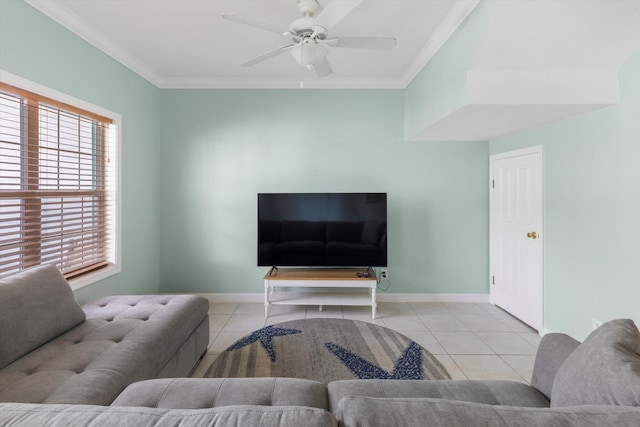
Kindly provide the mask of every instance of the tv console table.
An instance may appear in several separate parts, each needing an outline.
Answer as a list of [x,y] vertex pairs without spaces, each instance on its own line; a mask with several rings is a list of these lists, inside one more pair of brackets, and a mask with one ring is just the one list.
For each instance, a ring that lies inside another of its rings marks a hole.
[[[365,306],[370,306],[372,310],[372,318],[375,319],[376,309],[376,293],[377,281],[374,272],[365,268],[334,268],[330,269],[320,268],[313,269],[303,268],[283,268],[277,269],[273,268],[264,276],[265,298],[264,302],[265,308],[265,317],[268,317],[270,305],[318,305],[321,312],[324,305]],[[350,290],[347,292],[329,292],[313,290],[305,291],[281,291],[276,289],[277,287],[300,288],[337,288]],[[367,289],[369,292],[357,291],[359,289]]]

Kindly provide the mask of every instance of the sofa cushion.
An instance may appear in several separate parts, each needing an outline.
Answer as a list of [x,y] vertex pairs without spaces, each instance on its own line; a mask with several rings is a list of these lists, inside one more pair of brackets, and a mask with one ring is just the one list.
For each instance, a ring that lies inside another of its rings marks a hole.
[[586,340],[571,353],[559,369],[554,380],[551,395],[551,407],[582,405],[613,405],[640,406],[640,333],[631,319],[618,319],[604,324],[589,335]]
[[0,425],[6,425],[30,427],[66,427],[70,426],[131,427],[135,426],[160,427],[193,426],[258,426],[262,427],[293,426],[323,427],[336,425],[335,416],[323,409],[293,406],[294,407],[274,407],[241,405],[229,407],[202,409],[166,409],[131,407],[126,408],[84,405],[43,405],[8,403],[0,403]]
[[439,398],[451,400],[481,403],[493,405],[532,407],[549,407],[549,401],[538,391],[534,388],[522,383],[512,381],[446,380],[348,380],[334,381],[328,384],[329,402],[329,409],[335,413],[340,419],[340,408],[339,403],[345,396],[354,396],[383,398]]
[[534,408],[511,406],[501,406],[437,399],[402,398],[398,399],[359,397],[346,397],[340,401],[342,416],[336,415],[340,425],[345,427],[358,426],[457,426],[528,427],[532,426],[597,427],[607,426],[628,427],[640,425],[640,408],[629,407],[586,406],[566,408]]
[[532,375],[530,385],[538,390],[548,399],[550,399],[554,380],[557,373],[562,364],[566,359],[580,344],[580,342],[565,334],[559,333],[548,333],[543,336],[538,346]]
[[327,409],[327,394],[325,384],[318,382],[304,379],[288,378],[174,378],[142,381],[130,385],[113,401],[112,406],[132,406],[153,407],[169,409],[190,408],[194,409],[238,405],[287,406],[301,406]]
[[[208,300],[192,295],[106,296],[105,297],[83,306],[87,316],[86,321],[12,363],[0,371],[0,401],[35,403],[72,403],[108,405],[129,383],[154,378],[160,374],[172,358],[189,340],[193,332],[203,326],[202,332],[208,337]],[[203,353],[207,347],[205,342],[199,353]]]
[[46,265],[33,268],[0,280],[0,369],[45,343],[67,331],[85,320],[85,314],[74,298],[71,288],[58,269],[53,265]]

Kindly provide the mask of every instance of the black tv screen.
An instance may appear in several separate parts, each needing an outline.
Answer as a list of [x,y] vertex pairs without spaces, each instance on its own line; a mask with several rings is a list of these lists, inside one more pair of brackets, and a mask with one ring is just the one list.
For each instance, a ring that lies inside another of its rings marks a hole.
[[258,266],[293,267],[382,267],[387,266],[387,212],[386,193],[259,193],[258,198]]

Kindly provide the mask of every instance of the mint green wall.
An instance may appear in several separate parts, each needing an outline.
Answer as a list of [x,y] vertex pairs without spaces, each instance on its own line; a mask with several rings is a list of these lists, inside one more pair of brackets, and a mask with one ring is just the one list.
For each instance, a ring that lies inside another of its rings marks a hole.
[[454,112],[466,104],[466,89],[467,73],[477,47],[482,39],[482,35],[497,5],[495,1],[482,1],[473,11],[428,63],[418,74],[408,86],[405,92],[405,138],[410,138],[427,127]]
[[479,34],[492,13],[491,1],[482,3],[405,91],[237,90],[160,90],[19,0],[0,0],[0,65],[2,69],[117,112],[123,116],[122,273],[75,293],[81,301],[113,293],[192,292],[260,292],[263,270],[255,267],[256,193],[271,191],[385,191],[389,193],[389,268],[395,292],[486,293],[488,268],[488,154],[535,145],[545,145],[545,327],[583,339],[590,330],[592,317],[603,321],[624,316],[640,321],[640,276],[637,266],[640,236],[640,142],[640,54],[636,54],[620,72],[620,105],[484,143],[411,143],[402,141],[463,103],[464,75]]
[[389,292],[410,293],[488,293],[488,245],[488,143],[416,143],[403,141],[403,90],[163,90],[161,96],[162,149],[161,168],[162,193],[160,287],[162,292],[261,292],[265,269],[256,267],[256,193],[263,192],[388,192],[389,270],[393,285]]
[[188,292],[262,292],[261,277],[265,269],[256,268],[256,193],[272,191],[384,191],[389,193],[389,267],[393,285],[390,292],[487,293],[488,196],[486,187],[488,143],[404,143],[404,91],[398,90],[273,90],[160,90],[20,0],[1,0],[0,68],[123,115],[122,210],[122,273],[75,293],[81,301],[113,293]]
[[631,318],[640,325],[640,271],[637,264],[640,258],[640,105],[640,52],[637,52],[619,72],[620,101],[618,105],[491,141],[491,154],[534,145],[544,145],[545,181],[545,253],[544,322],[547,329],[566,332],[581,340],[590,332],[593,318],[603,321],[624,317]]
[[137,75],[20,0],[0,0],[0,68],[35,82],[121,114],[123,119],[122,166],[122,273],[77,291],[76,296],[82,302],[104,295],[120,293],[152,293],[158,291],[159,227],[159,189],[157,185],[159,153],[158,145],[159,90]]

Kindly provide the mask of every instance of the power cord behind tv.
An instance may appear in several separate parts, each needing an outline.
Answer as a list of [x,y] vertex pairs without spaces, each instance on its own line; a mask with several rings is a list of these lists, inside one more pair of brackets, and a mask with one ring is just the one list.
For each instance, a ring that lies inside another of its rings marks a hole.
[[[378,291],[385,292],[386,292],[390,289],[391,285],[391,283],[389,279],[385,276],[384,278],[380,275],[376,274],[375,268],[371,267],[370,266],[370,270],[376,275],[376,280],[377,284],[376,286]],[[382,284],[382,282],[383,278],[385,282],[386,280],[386,286]]]

